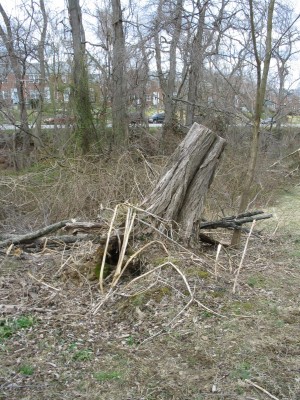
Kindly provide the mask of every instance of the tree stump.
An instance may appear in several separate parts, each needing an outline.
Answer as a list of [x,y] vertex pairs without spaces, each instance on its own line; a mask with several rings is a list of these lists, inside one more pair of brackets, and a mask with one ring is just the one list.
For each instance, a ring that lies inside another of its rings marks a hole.
[[174,152],[166,166],[156,186],[150,195],[143,201],[143,206],[146,206],[147,211],[167,220],[172,221],[179,227],[180,235],[185,241],[190,241],[194,234],[198,233],[204,203],[207,192],[212,182],[216,168],[225,145],[226,141],[208,128],[194,122],[187,135]]

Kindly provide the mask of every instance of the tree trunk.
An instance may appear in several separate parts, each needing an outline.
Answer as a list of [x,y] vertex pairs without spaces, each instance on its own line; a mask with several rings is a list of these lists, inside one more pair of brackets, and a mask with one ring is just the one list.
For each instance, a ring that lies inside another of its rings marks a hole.
[[128,124],[126,99],[127,99],[126,93],[125,74],[125,41],[123,29],[122,13],[120,0],[112,0],[111,3],[112,7],[113,29],[114,34],[113,45],[113,56],[112,87],[112,116],[113,138],[114,144],[122,145],[127,142],[128,136]]
[[31,140],[28,122],[28,116],[25,95],[25,83],[26,67],[25,60],[27,55],[21,54],[18,51],[18,44],[14,38],[13,32],[13,27],[10,19],[7,15],[1,4],[0,5],[0,13],[3,19],[6,30],[0,25],[0,36],[5,46],[11,65],[11,67],[15,76],[19,103],[20,125],[18,130],[14,136],[14,167],[18,170],[26,166],[30,165],[31,161],[30,157],[31,147]]
[[157,185],[144,203],[147,207],[147,211],[167,220],[174,221],[180,227],[180,234],[184,240],[188,241],[193,238],[193,234],[197,235],[198,231],[205,198],[208,190],[213,179],[214,173],[223,150],[225,146],[225,140],[207,128],[196,123],[194,123],[185,138],[172,155]]
[[198,22],[197,31],[193,40],[192,44],[190,60],[189,78],[188,91],[188,103],[186,113],[186,125],[190,127],[195,120],[196,116],[196,109],[197,111],[196,103],[201,103],[199,98],[202,93],[200,89],[203,84],[203,74],[204,68],[203,66],[205,54],[204,56],[205,48],[204,43],[204,32],[206,13],[208,3],[204,3],[204,4],[199,10],[199,18]]
[[[207,84],[207,66],[205,66],[209,56],[215,56],[219,54],[219,48],[221,39],[232,22],[227,22],[229,13],[225,11],[229,2],[222,0],[219,5],[218,10],[214,9],[214,2],[210,0],[201,1],[199,0],[195,3],[195,16],[197,13],[197,23],[195,27],[196,31],[194,31],[193,23],[188,33],[189,41],[191,44],[189,60],[188,77],[188,86],[186,116],[186,124],[189,128],[193,122],[203,122],[207,117],[207,107],[210,106],[208,98],[212,95]],[[214,20],[213,25],[208,21]],[[210,119],[214,115],[209,115]]]
[[[254,124],[252,130],[252,139],[249,157],[248,168],[246,174],[243,178],[243,190],[240,201],[238,212],[240,214],[246,211],[251,198],[251,187],[254,179],[258,155],[260,131],[260,123],[263,110],[265,96],[269,70],[272,53],[272,25],[275,0],[270,0],[268,5],[267,26],[267,33],[265,41],[266,51],[265,49],[264,61],[262,62],[258,49],[256,27],[254,21],[254,17],[253,0],[249,0],[250,12],[250,19],[252,42],[254,49],[254,53],[256,64],[257,82],[255,104],[255,109]],[[239,246],[241,237],[241,230],[235,230],[231,242],[232,246]]]
[[42,120],[44,107],[44,103],[46,82],[46,69],[45,50],[46,38],[48,23],[48,16],[45,7],[44,0],[39,0],[40,8],[42,16],[42,23],[41,34],[40,39],[38,45],[38,52],[39,70],[40,74],[38,87],[39,93],[39,97],[37,107],[37,116],[35,125],[34,129],[34,135],[35,147],[39,148],[42,144]]
[[89,150],[92,143],[96,141],[97,137],[96,130],[93,121],[92,109],[90,100],[88,76],[86,61],[85,46],[85,35],[82,23],[82,18],[81,9],[79,4],[79,0],[68,0],[69,17],[72,33],[74,55],[73,76],[73,88],[72,92],[75,108],[77,120],[76,135],[83,153],[87,153]]
[[160,0],[157,9],[157,24],[154,38],[155,46],[155,54],[156,64],[160,86],[163,92],[163,98],[165,117],[162,134],[162,148],[169,154],[175,149],[174,145],[175,143],[173,135],[178,129],[176,110],[177,105],[173,99],[175,91],[176,93],[177,63],[177,53],[182,26],[183,0],[177,0],[172,13],[172,30],[169,53],[168,72],[167,77],[163,67],[165,62],[162,48],[160,35],[161,25],[164,17],[162,12],[164,1]]

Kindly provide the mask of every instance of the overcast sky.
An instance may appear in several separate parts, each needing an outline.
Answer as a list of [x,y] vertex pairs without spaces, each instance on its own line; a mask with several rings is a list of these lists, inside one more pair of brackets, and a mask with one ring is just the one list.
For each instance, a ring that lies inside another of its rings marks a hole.
[[[0,1],[5,11],[9,14],[13,14],[17,15],[21,9],[20,4],[25,0],[6,0]],[[45,6],[53,11],[61,11],[66,10],[67,6],[67,0],[45,0]],[[298,56],[294,58],[296,59],[291,62],[290,77],[290,83],[299,79],[300,77],[300,52]],[[290,4],[294,9],[296,13],[300,15],[300,0],[288,0],[285,4]],[[80,0],[80,3],[83,8],[86,6],[91,7],[95,4],[95,0]],[[293,87],[299,86],[300,81],[296,81],[292,86]],[[300,27],[300,20],[299,18],[298,23]],[[123,4],[127,1],[123,0]],[[300,50],[300,43],[299,45],[299,52]],[[88,34],[88,28],[86,33]]]

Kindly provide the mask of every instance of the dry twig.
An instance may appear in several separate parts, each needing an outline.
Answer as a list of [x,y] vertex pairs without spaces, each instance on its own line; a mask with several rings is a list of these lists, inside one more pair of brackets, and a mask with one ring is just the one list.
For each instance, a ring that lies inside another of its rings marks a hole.
[[52,290],[54,290],[58,292],[62,290],[57,288],[56,288],[48,284],[47,284],[41,280],[35,277],[29,272],[27,273],[29,277],[48,288]]
[[220,252],[222,248],[222,246],[219,242],[217,249],[215,261],[215,266],[214,270],[216,280],[218,276],[218,268],[217,270],[218,264],[218,260]]
[[261,387],[255,383],[248,379],[245,379],[245,382],[251,385],[261,391],[267,395],[272,399],[275,400],[279,400],[278,398],[273,395],[265,389]]
[[252,223],[249,233],[247,238],[242,256],[238,269],[237,269],[235,278],[232,293],[233,291],[233,295],[236,291],[236,288],[239,275],[241,269],[243,264],[247,249],[248,245],[253,229],[255,225],[256,221],[254,220]]
[[131,207],[128,207],[127,212],[125,227],[121,250],[115,272],[113,277],[112,286],[115,286],[119,279],[122,273],[122,266],[128,244],[130,234],[132,230],[136,214]]
[[99,281],[100,289],[102,294],[104,293],[103,282],[104,269],[105,265],[106,257],[108,250],[109,243],[110,239],[110,237],[117,214],[120,204],[119,204],[115,207],[114,212],[112,217],[107,235],[107,239],[106,242],[102,259],[101,268],[100,266]]

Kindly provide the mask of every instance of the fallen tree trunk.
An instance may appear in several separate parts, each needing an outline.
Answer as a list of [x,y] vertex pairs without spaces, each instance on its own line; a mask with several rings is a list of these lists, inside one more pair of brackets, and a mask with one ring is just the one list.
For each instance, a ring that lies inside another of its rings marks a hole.
[[12,244],[16,244],[23,243],[27,241],[30,241],[56,231],[65,226],[70,221],[66,220],[65,221],[61,221],[45,227],[33,232],[28,233],[23,235],[13,235],[10,237],[0,242],[0,247],[4,247]]
[[172,155],[158,183],[152,192],[145,200],[142,205],[146,207],[147,211],[169,221],[174,221],[180,228],[180,235],[185,240],[190,240],[191,236],[197,237],[197,231],[198,231],[205,198],[208,190],[213,179],[214,173],[225,145],[225,140],[209,129],[196,123],[194,123],[187,135]]
[[[12,244],[25,244],[27,250],[35,245],[36,249],[46,247],[53,247],[63,244],[67,245],[83,241],[92,241],[97,244],[104,245],[107,239],[104,229],[104,225],[96,221],[82,222],[61,221],[51,225],[23,235],[6,235],[4,240],[0,242],[0,248],[8,246]],[[262,211],[253,211],[234,216],[228,216],[216,221],[202,221],[199,226],[199,230],[208,229],[215,229],[219,228],[230,229],[239,229],[247,231],[247,229],[242,227],[243,224],[249,223],[255,220],[261,220],[271,218],[273,214],[266,214]],[[201,232],[198,237],[202,241],[211,244],[219,244],[217,240],[212,238]],[[123,229],[116,228],[110,238],[112,242],[123,237]],[[45,236],[62,228],[66,231],[71,231],[72,235]],[[102,234],[98,234],[101,229]]]
[[[47,244],[59,244],[63,243],[68,244],[73,244],[82,241],[95,241],[96,243],[104,245],[106,242],[107,236],[104,234],[99,236],[99,230],[103,228],[103,224],[96,222],[76,222],[65,220],[53,224],[37,230],[23,235],[19,234],[10,235],[12,234],[5,235],[4,240],[0,241],[0,248],[14,244],[16,245],[23,244],[43,246],[47,240]],[[52,233],[62,228],[66,231],[72,231],[72,235],[45,236]],[[113,235],[109,238],[112,240],[116,240],[116,238],[120,238],[123,234],[122,230],[115,229]]]
[[273,214],[266,214],[262,211],[255,211],[251,212],[240,214],[236,216],[225,217],[219,220],[215,221],[205,221],[200,223],[200,229],[213,229],[220,228],[235,229],[239,229],[243,224],[248,223],[259,220],[271,218]]

